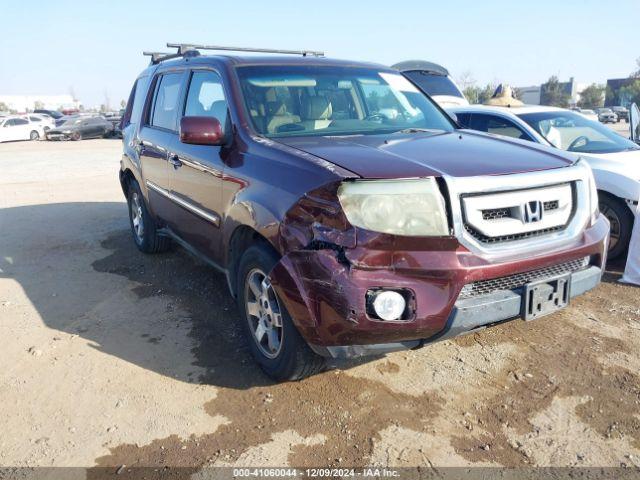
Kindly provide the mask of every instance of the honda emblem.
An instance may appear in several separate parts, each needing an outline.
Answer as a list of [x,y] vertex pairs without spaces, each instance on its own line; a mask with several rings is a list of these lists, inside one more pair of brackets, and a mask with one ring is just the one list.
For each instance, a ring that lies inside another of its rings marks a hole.
[[543,217],[543,203],[537,200],[535,201],[531,201],[524,204],[523,213],[523,219],[522,219],[524,223],[533,223],[541,221]]

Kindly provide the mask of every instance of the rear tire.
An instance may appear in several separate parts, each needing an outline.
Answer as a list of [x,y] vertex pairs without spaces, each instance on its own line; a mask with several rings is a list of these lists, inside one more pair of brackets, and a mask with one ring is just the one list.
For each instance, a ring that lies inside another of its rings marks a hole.
[[145,201],[137,181],[133,180],[129,184],[127,199],[129,213],[130,225],[135,244],[139,250],[145,253],[158,253],[166,251],[171,247],[171,240],[167,237],[158,235],[156,222],[148,212]]
[[299,380],[321,372],[325,365],[324,358],[314,353],[300,335],[286,309],[271,286],[268,275],[279,260],[274,251],[264,244],[256,244],[247,249],[240,260],[238,269],[237,292],[242,327],[253,358],[268,376],[278,381]]
[[599,207],[601,212],[609,221],[611,225],[611,234],[608,254],[608,258],[613,260],[623,255],[626,251],[629,244],[634,221],[634,218],[629,208],[625,205],[623,201],[613,195],[603,192],[599,192]]

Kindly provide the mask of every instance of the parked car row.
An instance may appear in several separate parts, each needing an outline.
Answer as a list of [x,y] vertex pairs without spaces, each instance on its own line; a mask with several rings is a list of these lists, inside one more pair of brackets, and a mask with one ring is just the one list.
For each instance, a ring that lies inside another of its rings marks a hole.
[[110,115],[108,119],[103,116],[91,114],[62,115],[58,112],[46,110],[38,110],[39,113],[31,113],[24,115],[11,115],[0,117],[0,142],[27,140],[78,140],[105,137],[121,137],[120,122],[121,117],[117,114]]
[[[419,78],[433,76],[439,88],[448,75],[423,64],[414,76],[377,64],[319,58],[322,53],[304,51],[289,57],[205,55],[199,51],[221,49],[202,45],[168,45],[179,52],[164,57],[153,54],[151,65],[136,77],[123,120],[123,152],[119,179],[127,201],[133,243],[144,253],[162,252],[176,242],[225,274],[231,295],[237,299],[241,325],[253,357],[267,374],[278,380],[298,379],[321,371],[326,358],[358,357],[417,347],[520,317],[530,321],[564,308],[572,298],[598,286],[605,264],[610,222],[599,211],[595,180],[588,162],[556,148],[462,128],[420,89]],[[444,97],[456,97],[449,88],[440,90]],[[576,148],[586,140],[577,138],[570,141]]]

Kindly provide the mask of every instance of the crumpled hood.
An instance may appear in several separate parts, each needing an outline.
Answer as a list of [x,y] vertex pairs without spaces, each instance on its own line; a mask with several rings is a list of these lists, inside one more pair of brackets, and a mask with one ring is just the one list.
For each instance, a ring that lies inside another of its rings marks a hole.
[[364,178],[407,178],[446,175],[460,177],[468,176],[509,174],[565,167],[573,164],[572,158],[559,151],[529,142],[507,139],[464,130],[451,133],[436,134],[420,133],[381,135],[364,135],[325,137],[314,136],[277,138],[273,140],[314,155],[350,171]]

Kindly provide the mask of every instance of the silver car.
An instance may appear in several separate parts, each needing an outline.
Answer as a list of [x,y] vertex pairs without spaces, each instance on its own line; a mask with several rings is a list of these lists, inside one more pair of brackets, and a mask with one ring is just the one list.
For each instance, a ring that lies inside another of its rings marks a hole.
[[618,121],[618,117],[616,113],[615,113],[610,109],[601,109],[598,113],[598,120],[602,123],[617,123]]

